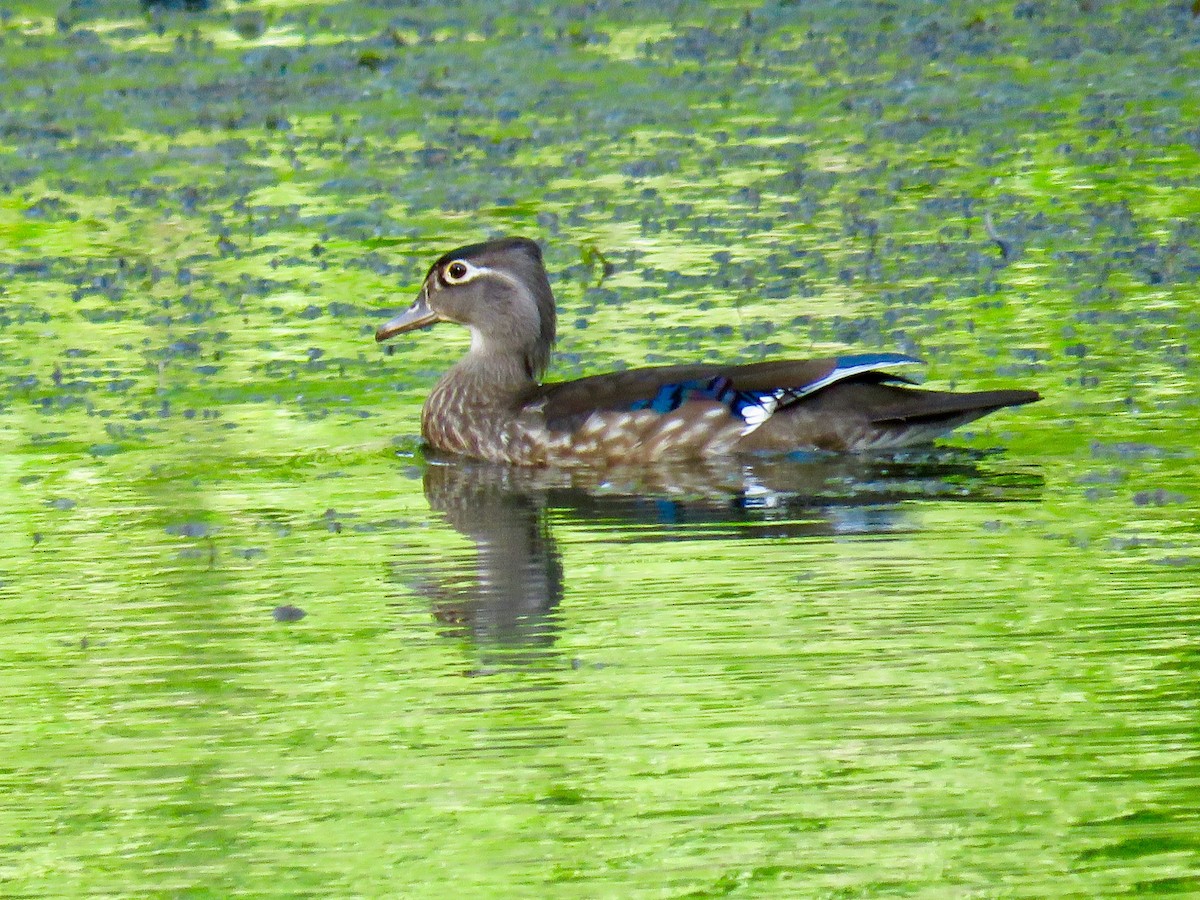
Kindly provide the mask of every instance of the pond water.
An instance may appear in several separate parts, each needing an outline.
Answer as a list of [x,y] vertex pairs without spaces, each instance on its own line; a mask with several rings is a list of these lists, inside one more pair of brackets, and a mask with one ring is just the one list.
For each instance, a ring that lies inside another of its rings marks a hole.
[[[1087,897],[1200,893],[1200,471],[1197,466],[1200,311],[1200,31],[1187,4],[803,4],[640,5],[216,3],[194,12],[103,0],[65,5],[0,2],[0,701],[0,896]],[[376,347],[373,329],[409,302],[431,260],[451,247],[503,232],[541,240],[558,297],[562,335],[552,379],[650,363],[898,350],[925,358],[931,387],[1039,389],[1045,400],[981,420],[934,447],[881,456],[751,459],[622,471],[526,471],[427,455],[419,444],[420,401],[469,340],[448,325]]]

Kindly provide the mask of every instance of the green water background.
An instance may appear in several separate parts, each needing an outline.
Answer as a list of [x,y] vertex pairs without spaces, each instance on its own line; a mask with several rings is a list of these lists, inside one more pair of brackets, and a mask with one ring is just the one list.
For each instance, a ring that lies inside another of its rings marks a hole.
[[[0,894],[7,896],[531,896],[1030,897],[1200,893],[1200,776],[1196,728],[1200,483],[1196,465],[1200,251],[1200,28],[1188,3],[420,4],[228,1],[202,13],[145,13],[133,2],[32,3],[0,1],[0,410]],[[538,494],[536,517],[562,566],[561,596],[533,642],[506,649],[419,574],[437,571],[470,594],[478,548],[426,500],[417,420],[423,394],[468,340],[447,326],[379,350],[372,329],[410,299],[430,261],[444,249],[504,232],[542,241],[561,310],[557,379],[647,363],[887,350],[922,356],[931,386],[1038,388],[1044,402],[990,418],[950,442],[979,461],[962,494],[1014,481],[991,502],[960,502],[955,479],[858,509],[829,502],[714,527],[595,516]],[[285,604],[308,613],[297,623],[273,619]]]

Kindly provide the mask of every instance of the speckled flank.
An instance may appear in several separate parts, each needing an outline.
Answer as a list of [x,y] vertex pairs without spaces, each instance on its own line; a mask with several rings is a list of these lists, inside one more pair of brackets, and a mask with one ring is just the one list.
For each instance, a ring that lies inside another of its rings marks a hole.
[[745,433],[744,423],[718,404],[689,404],[663,416],[649,411],[594,413],[573,431],[549,430],[537,410],[527,410],[519,416],[481,417],[467,386],[452,382],[439,385],[426,404],[422,432],[427,442],[439,450],[496,461],[527,465],[644,462],[719,456],[746,450],[786,452],[797,449],[834,451],[890,449],[928,440],[982,413],[965,415],[948,426],[944,423],[898,429],[876,426],[861,418],[829,423],[801,409],[779,416],[779,429]]

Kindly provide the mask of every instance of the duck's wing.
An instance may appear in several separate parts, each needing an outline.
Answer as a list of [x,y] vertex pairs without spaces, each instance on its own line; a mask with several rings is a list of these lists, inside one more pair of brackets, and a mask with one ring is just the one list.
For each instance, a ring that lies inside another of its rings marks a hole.
[[744,423],[745,434],[759,427],[773,414],[831,386],[848,381],[875,384],[909,381],[885,370],[922,362],[906,355],[878,353],[809,360],[781,360],[742,365],[698,364],[634,369],[565,382],[542,385],[521,400],[524,407],[539,406],[548,427],[555,431],[577,429],[592,413],[649,411],[665,415],[691,403],[720,404]]

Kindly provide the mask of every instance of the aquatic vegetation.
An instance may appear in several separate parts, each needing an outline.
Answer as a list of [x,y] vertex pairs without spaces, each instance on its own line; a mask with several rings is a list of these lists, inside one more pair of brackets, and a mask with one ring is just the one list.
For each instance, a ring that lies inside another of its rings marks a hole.
[[[1200,248],[1195,20],[1190,3],[761,3],[411,4],[317,1],[0,0],[0,586],[5,706],[0,894],[38,896],[171,893],[503,896],[517,883],[547,895],[999,893],[1105,895],[1195,888],[1194,669]],[[870,459],[851,469],[804,466],[527,484],[430,466],[419,447],[419,402],[467,337],[453,333],[380,351],[371,332],[409,301],[434,251],[504,233],[541,239],[565,326],[552,378],[679,361],[898,352],[928,359],[931,387],[1035,387],[1045,401],[972,429],[927,459]],[[492,573],[516,574],[528,606],[496,605],[479,587]]]

